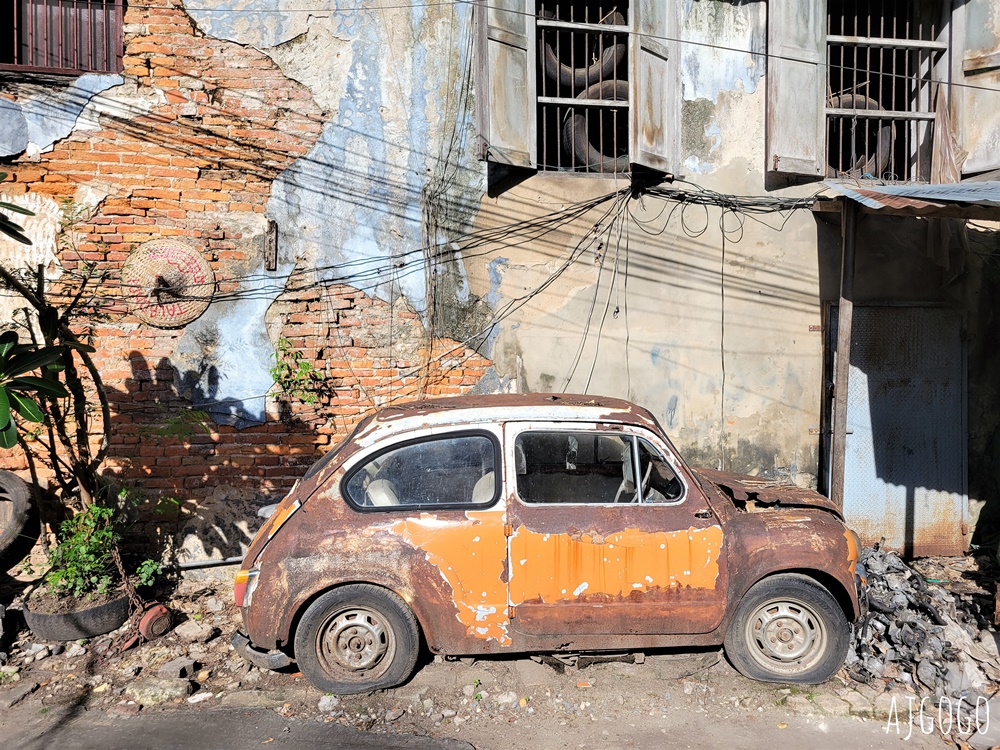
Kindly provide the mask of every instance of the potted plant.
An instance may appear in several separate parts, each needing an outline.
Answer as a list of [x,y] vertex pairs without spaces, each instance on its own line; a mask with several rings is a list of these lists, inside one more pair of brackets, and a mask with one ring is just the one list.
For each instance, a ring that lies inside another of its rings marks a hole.
[[94,503],[61,524],[56,545],[50,552],[47,571],[43,577],[41,585],[30,594],[24,610],[25,622],[37,638],[45,640],[72,640],[91,637],[116,630],[129,616],[130,600],[116,557],[121,536],[114,509]]

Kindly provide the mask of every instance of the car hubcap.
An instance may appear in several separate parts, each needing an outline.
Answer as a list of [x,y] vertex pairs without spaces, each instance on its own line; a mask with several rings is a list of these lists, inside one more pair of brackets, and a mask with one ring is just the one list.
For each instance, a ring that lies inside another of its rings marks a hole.
[[378,613],[368,609],[354,608],[336,614],[329,622],[322,637],[322,649],[325,657],[339,666],[353,671],[368,670],[376,666],[393,646],[391,631],[385,625],[383,618]]
[[747,640],[751,647],[751,653],[758,662],[769,669],[791,674],[810,668],[821,658],[826,648],[826,633],[821,620],[809,606],[802,601],[781,599],[768,602],[759,607],[747,621]]

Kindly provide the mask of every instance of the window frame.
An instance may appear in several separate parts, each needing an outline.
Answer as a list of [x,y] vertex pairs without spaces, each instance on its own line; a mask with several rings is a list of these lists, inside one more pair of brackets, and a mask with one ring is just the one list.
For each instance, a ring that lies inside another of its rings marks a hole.
[[[73,68],[42,66],[19,63],[0,63],[0,75],[8,75],[12,73],[21,73],[44,76],[65,77],[77,77],[90,74],[97,75],[110,75],[121,74],[124,70],[123,60],[124,52],[124,17],[127,0],[106,0],[105,9],[111,11],[107,17],[116,27],[109,33],[114,46],[113,50],[110,44],[107,50],[108,65],[103,68],[93,68],[83,67]],[[0,19],[8,17],[13,25],[14,14],[18,11],[19,0],[10,0],[14,3],[7,13],[0,12]],[[16,32],[12,32],[15,56],[19,51],[21,44]],[[58,4],[54,8],[58,11],[75,10]],[[49,9],[48,0],[44,0],[45,11]],[[47,47],[44,54],[48,57],[49,51]],[[61,40],[58,45],[61,49]]]
[[[563,177],[572,175],[606,179],[622,179],[622,172],[585,172],[538,169],[537,75],[539,70],[536,28],[537,17],[535,0],[475,0],[476,113],[480,159],[490,163],[541,174]],[[680,35],[682,3],[657,0],[630,0],[628,26],[628,54],[629,110],[628,135],[629,169],[632,176],[644,170],[671,176],[680,174],[681,83],[680,78]]]
[[[460,429],[454,430],[436,431],[392,442],[388,445],[382,445],[381,441],[346,467],[338,487],[339,495],[352,510],[362,513],[372,513],[453,510],[486,510],[496,505],[502,495],[504,466],[500,438],[496,433],[483,429]],[[494,470],[495,483],[493,496],[488,503],[440,503],[404,504],[385,506],[369,506],[358,502],[348,491],[349,484],[356,475],[362,471],[367,464],[393,451],[419,444],[463,437],[483,437],[488,439],[493,446]]]
[[[557,508],[578,507],[633,508],[638,507],[661,508],[672,508],[685,504],[689,495],[689,487],[684,473],[679,466],[681,462],[674,452],[668,449],[654,432],[622,423],[567,422],[561,423],[541,422],[508,423],[509,431],[504,435],[511,451],[506,460],[512,474],[508,477],[511,493],[523,507],[552,507]],[[645,439],[657,452],[674,473],[682,489],[680,496],[675,500],[667,502],[646,503],[641,492],[641,478],[637,484],[637,502],[608,502],[594,503],[572,502],[532,502],[524,499],[519,492],[516,469],[516,441],[524,433],[560,433],[567,434],[580,432],[626,436],[633,440],[632,460],[634,475],[639,478],[638,439]]]
[[[827,91],[830,80],[828,64],[830,43],[828,25],[828,2],[802,4],[796,0],[767,0],[767,45],[765,175],[783,178],[784,182],[769,182],[770,190],[787,184],[827,179],[853,181],[851,177],[828,177],[828,134]],[[933,86],[942,86],[949,102],[954,100],[955,61],[962,58],[956,24],[960,13],[946,0],[941,0],[942,21],[937,32],[937,40],[950,35],[951,41],[942,61],[936,61],[929,67]],[[903,183],[908,184],[922,181],[923,177],[914,170]],[[970,144],[962,143],[963,148],[969,149]],[[928,153],[933,153],[933,147],[928,147]]]

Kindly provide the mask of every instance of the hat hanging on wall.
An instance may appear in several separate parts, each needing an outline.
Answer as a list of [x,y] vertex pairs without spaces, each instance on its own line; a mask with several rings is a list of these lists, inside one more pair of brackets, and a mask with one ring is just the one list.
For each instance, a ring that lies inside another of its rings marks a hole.
[[190,244],[182,240],[170,238],[153,240],[143,243],[130,254],[122,267],[121,280],[124,295],[129,299],[132,312],[145,323],[161,328],[174,328],[184,326],[199,317],[209,306],[215,287],[214,273],[202,254]]

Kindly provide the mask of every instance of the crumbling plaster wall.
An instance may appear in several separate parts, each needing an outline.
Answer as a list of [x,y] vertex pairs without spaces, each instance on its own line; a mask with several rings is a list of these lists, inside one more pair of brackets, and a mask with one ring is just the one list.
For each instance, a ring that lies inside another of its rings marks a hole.
[[[233,22],[229,31],[200,27],[200,17],[180,0],[132,1],[126,10],[124,73],[98,92],[81,80],[57,88],[5,80],[0,131],[12,133],[5,198],[46,209],[27,227],[36,244],[27,251],[12,242],[0,248],[6,263],[51,265],[54,278],[69,282],[85,263],[107,273],[105,319],[93,330],[101,345],[97,357],[113,403],[114,438],[109,464],[143,487],[183,498],[206,497],[216,486],[238,486],[273,492],[289,486],[334,438],[346,434],[364,411],[389,399],[460,394],[485,381],[503,387],[486,359],[427,327],[420,318],[430,306],[423,246],[443,244],[469,224],[482,192],[484,168],[471,157],[470,89],[471,8],[463,4],[410,9],[336,8],[313,17],[288,10],[305,24],[286,35],[272,8],[244,5],[213,16],[216,23]],[[126,295],[116,284],[120,266],[138,244],[155,237],[182,237],[206,255],[220,284],[207,314],[185,328],[169,330],[148,327],[129,314]],[[323,378],[317,403],[280,403],[260,395],[271,389],[274,343],[281,337]],[[193,402],[214,413],[217,426],[182,438],[156,433],[165,418]],[[31,143],[16,142],[24,114],[44,102],[52,122],[69,122],[70,126]],[[55,246],[62,200],[89,206],[74,232],[76,248]],[[278,270],[263,268],[267,218],[277,221]],[[460,261],[432,280],[462,296],[465,285]],[[256,9],[268,23],[243,23]],[[17,469],[15,457],[5,455],[0,463]],[[271,38],[255,36],[260,28],[274,28]]]
[[[788,477],[804,485],[816,482],[821,386],[822,344],[815,220],[806,212],[765,218],[766,225],[728,213],[724,247],[720,208],[673,210],[673,205],[648,196],[629,206],[634,219],[600,251],[589,251],[543,295],[531,300],[505,322],[492,354],[500,373],[520,377],[526,389],[583,391],[628,397],[650,408],[686,455],[699,465]],[[709,2],[687,2],[683,49],[682,156],[684,178],[725,194],[764,195],[764,61],[752,52],[765,49],[765,2]],[[600,216],[597,210],[576,225],[530,245],[505,251],[501,261],[469,271],[473,293],[508,300],[538,286]],[[539,174],[482,208],[480,226],[559,207],[622,187],[610,180]],[[801,196],[816,191],[813,187],[790,191]]]

